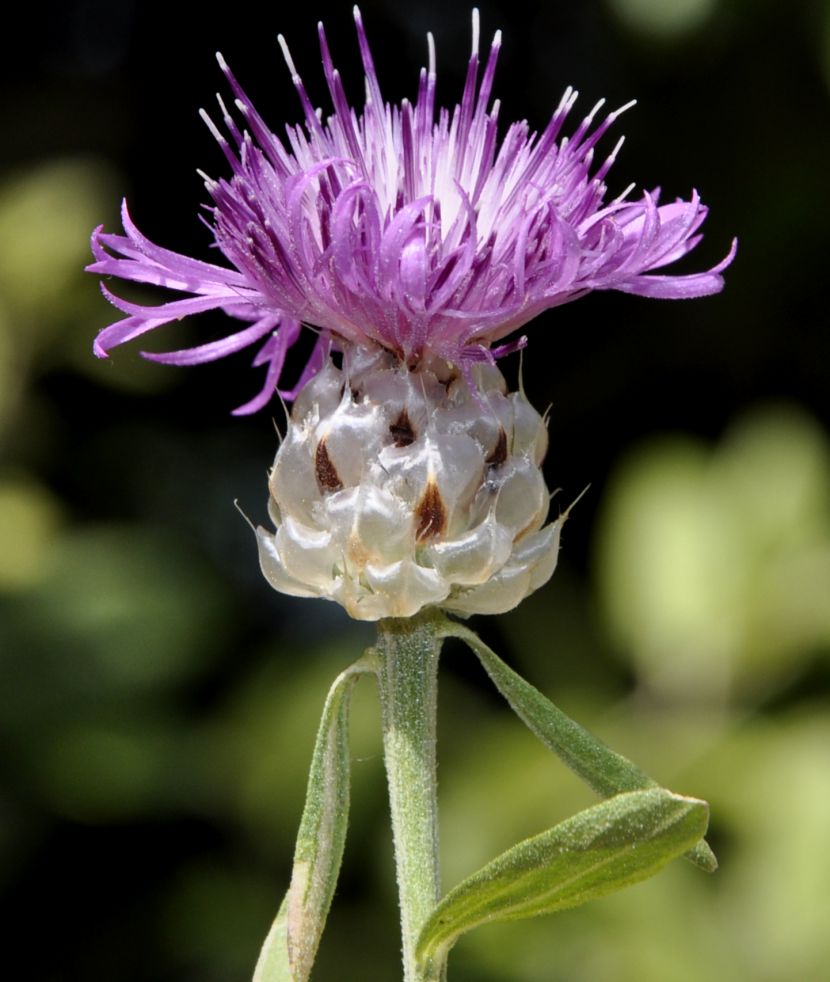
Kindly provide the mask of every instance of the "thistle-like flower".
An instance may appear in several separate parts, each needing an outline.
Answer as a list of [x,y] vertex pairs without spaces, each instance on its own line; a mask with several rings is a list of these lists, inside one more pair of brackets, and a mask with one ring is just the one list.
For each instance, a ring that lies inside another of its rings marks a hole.
[[[306,118],[281,139],[268,128],[220,56],[242,126],[219,99],[226,136],[203,114],[231,166],[231,179],[206,179],[215,242],[231,267],[208,264],[161,248],[144,238],[123,208],[124,236],[95,230],[91,271],[180,291],[186,297],[144,307],[103,292],[127,316],[101,331],[94,346],[97,355],[184,316],[218,308],[246,325],[222,339],[146,358],[181,366],[211,361],[259,343],[253,365],[267,367],[263,390],[235,413],[261,409],[277,391],[297,404],[271,478],[276,536],[259,530],[262,565],[272,584],[287,592],[336,598],[356,617],[404,616],[430,603],[464,612],[507,609],[551,576],[561,520],[542,531],[547,501],[539,468],[546,441],[541,420],[521,395],[507,396],[495,359],[525,344],[525,338],[504,340],[538,313],[596,290],[611,289],[672,300],[716,293],[735,250],[706,272],[683,275],[653,274],[695,248],[707,210],[698,197],[659,206],[657,191],[630,201],[630,189],[607,202],[605,180],[622,141],[596,166],[595,146],[627,105],[594,124],[600,102],[568,137],[561,135],[577,94],[568,88],[546,127],[538,134],[519,121],[498,136],[499,103],[491,97],[501,38],[498,31],[480,72],[477,12],[473,17],[473,46],[461,102],[451,111],[435,107],[435,54],[431,35],[415,102],[384,103],[360,15],[354,10],[367,94],[363,112],[351,108],[320,24],[319,34],[324,72],[335,111],[327,120],[314,110],[282,37],[280,43]],[[302,323],[318,331],[317,345],[294,388],[279,387],[287,352],[300,335]],[[330,363],[331,350],[342,352],[342,368]]]

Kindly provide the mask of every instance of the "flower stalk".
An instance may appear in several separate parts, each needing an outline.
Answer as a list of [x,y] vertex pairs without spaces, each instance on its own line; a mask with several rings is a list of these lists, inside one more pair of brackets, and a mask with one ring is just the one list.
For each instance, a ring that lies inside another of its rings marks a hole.
[[381,707],[385,764],[387,775],[399,894],[403,948],[404,982],[441,982],[445,977],[445,964],[432,963],[418,967],[415,956],[416,940],[440,898],[436,756],[437,702],[437,672],[441,641],[439,633],[440,621],[433,615],[423,615],[409,619],[389,619],[379,622],[376,652],[377,676]]

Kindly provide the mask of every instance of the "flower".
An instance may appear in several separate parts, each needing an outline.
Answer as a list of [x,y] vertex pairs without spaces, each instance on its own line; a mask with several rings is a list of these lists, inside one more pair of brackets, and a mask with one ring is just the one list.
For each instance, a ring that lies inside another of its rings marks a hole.
[[264,406],[278,388],[287,353],[306,323],[319,332],[318,342],[296,386],[278,391],[291,400],[323,365],[330,345],[385,350],[410,367],[443,363],[457,367],[473,389],[472,366],[524,345],[524,337],[507,344],[499,343],[539,313],[595,290],[612,289],[653,297],[680,299],[716,293],[736,248],[711,270],[687,275],[653,274],[695,248],[707,210],[697,195],[660,206],[656,191],[628,201],[629,191],[607,202],[605,180],[622,142],[596,167],[594,147],[627,105],[594,124],[600,102],[568,138],[561,135],[577,94],[568,88],[544,130],[533,134],[525,121],[513,123],[498,139],[499,102],[490,98],[502,36],[497,31],[480,74],[477,12],[473,16],[473,46],[461,102],[451,111],[435,108],[435,53],[430,35],[428,68],[421,70],[416,101],[393,106],[383,100],[359,10],[354,11],[367,95],[362,114],[350,107],[321,24],[319,34],[324,72],[335,111],[326,121],[314,110],[282,37],[281,46],[305,114],[304,125],[289,126],[282,140],[268,128],[222,58],[218,56],[243,122],[242,128],[219,99],[227,137],[202,113],[230,164],[231,178],[206,179],[215,242],[231,267],[210,264],[161,248],[142,236],[123,206],[123,235],[94,230],[92,272],[168,288],[186,295],[157,306],[134,304],[102,291],[127,316],[99,332],[94,351],[101,358],[116,346],[190,314],[218,308],[246,325],[223,338],[180,351],[143,354],[153,360],[182,366],[210,361],[260,343],[253,365],[267,367],[263,390],[235,413],[250,413]]

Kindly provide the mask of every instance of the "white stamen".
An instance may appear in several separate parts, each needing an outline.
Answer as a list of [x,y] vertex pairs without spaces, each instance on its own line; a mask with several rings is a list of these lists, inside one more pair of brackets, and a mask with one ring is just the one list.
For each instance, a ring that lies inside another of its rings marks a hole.
[[431,78],[436,78],[436,53],[434,37],[431,32],[427,32],[428,58],[428,73]]
[[628,196],[634,189],[636,185],[632,182],[618,195],[613,199],[612,204],[618,203],[626,199]]
[[223,115],[223,118],[227,119],[229,118],[229,114],[225,104],[220,94],[216,93],[217,102]]
[[625,141],[625,137],[623,134],[618,140],[611,152],[608,156],[606,163],[609,165],[615,161],[618,154]]
[[227,141],[226,139],[216,126],[207,112],[203,108],[199,110],[199,115],[208,127],[214,137],[220,144],[227,145]]
[[472,11],[472,49],[471,53],[473,56],[477,56],[479,52],[480,27],[479,10],[475,6]]
[[626,111],[636,105],[638,100],[632,99],[627,103],[610,113],[609,113],[608,117],[609,122],[615,120]]
[[196,173],[203,181],[208,190],[218,187],[218,182],[212,178],[205,172],[202,170],[197,168]]
[[578,99],[579,93],[573,87],[568,86],[562,96],[556,110],[554,115],[557,117],[561,116],[563,118],[569,114]]
[[299,81],[300,77],[298,73],[290,53],[285,37],[280,33],[277,38],[285,61],[294,82]]
[[594,106],[585,118],[583,125],[586,129],[590,125],[598,111],[602,108],[606,101],[605,98],[601,98]]

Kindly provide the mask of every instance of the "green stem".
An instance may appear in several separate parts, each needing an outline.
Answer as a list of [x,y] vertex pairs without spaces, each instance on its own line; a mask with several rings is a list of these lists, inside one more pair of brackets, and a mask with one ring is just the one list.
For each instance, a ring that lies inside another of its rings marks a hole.
[[420,931],[440,897],[438,842],[436,761],[437,672],[440,649],[439,624],[429,615],[408,619],[383,620],[378,624],[377,671],[382,717],[385,762],[388,782],[402,927],[404,982],[437,982],[444,978],[444,965],[417,966],[415,956],[415,946]]

